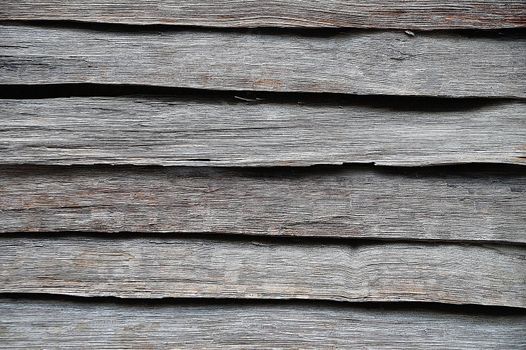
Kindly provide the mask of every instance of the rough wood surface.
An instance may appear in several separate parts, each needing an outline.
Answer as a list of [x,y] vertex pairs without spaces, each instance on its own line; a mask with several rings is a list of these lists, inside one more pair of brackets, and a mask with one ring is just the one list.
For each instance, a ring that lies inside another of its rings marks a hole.
[[105,236],[65,236],[29,237],[5,237],[0,240],[0,293],[45,293],[84,296],[112,296],[126,298],[163,298],[168,297],[195,298],[306,299],[350,301],[374,301],[378,302],[411,301],[526,307],[526,249],[506,246],[467,246],[443,244],[429,244],[383,243],[354,246],[342,244],[308,244],[304,243],[236,240],[184,239],[123,237],[116,239]]
[[526,174],[521,168],[503,169],[445,169],[435,168],[423,170],[410,168],[404,171],[371,167],[352,167],[343,168],[263,169],[112,167],[1,167],[0,172],[0,232],[36,232],[59,231],[212,233],[233,234],[336,237],[416,240],[526,242],[526,195]]
[[526,164],[526,104],[521,102],[508,102],[483,105],[469,109],[431,111],[394,109],[361,105],[300,105],[296,103],[267,103],[255,104],[231,100],[196,101],[173,98],[79,97],[69,98],[25,100],[0,100],[0,114],[2,121],[0,132],[1,164],[115,164],[162,165],[265,166],[282,166],[363,162],[373,162],[379,165],[419,165],[478,162]]
[[299,349],[341,348],[352,349],[427,349],[431,348],[458,349],[523,349],[526,345],[526,317],[522,314],[510,314],[506,315],[462,313],[435,309],[367,308],[357,306],[309,305],[206,304],[202,305],[174,304],[132,304],[38,300],[15,300],[7,298],[0,300],[0,348],[13,349],[53,348],[68,349],[182,349],[222,349],[226,348],[243,349]]
[[456,0],[365,1],[351,0],[323,1],[309,0],[270,0],[248,1],[216,0],[169,1],[163,0],[121,0],[117,1],[91,0],[3,0],[0,10],[0,20],[66,20],[109,23],[142,24],[158,24],[223,27],[302,27],[387,28],[428,30],[439,29],[488,29],[526,27],[526,3],[522,0]]
[[1,25],[0,30],[0,44],[2,51],[0,58],[0,84],[96,83],[149,85],[206,89],[323,92],[359,94],[417,95],[463,97],[469,96],[526,98],[526,42],[522,33],[513,38],[487,35],[469,37],[456,34],[434,33],[411,36],[402,32],[380,32],[360,31],[341,33],[327,37],[284,34],[181,30],[160,32],[156,29],[134,32],[122,30],[104,31],[62,27],[56,28]]

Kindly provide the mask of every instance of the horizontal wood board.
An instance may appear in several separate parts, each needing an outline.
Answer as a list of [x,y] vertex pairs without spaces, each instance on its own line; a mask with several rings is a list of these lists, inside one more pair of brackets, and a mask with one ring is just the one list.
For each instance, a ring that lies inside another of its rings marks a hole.
[[183,167],[167,168],[155,167],[61,167],[32,166],[28,167],[1,167],[0,172],[0,232],[38,232],[61,231],[211,233],[252,235],[368,238],[398,240],[421,240],[526,243],[526,215],[522,208],[526,207],[526,173],[520,168],[443,168],[395,170],[375,167],[352,167],[264,169],[238,169]]
[[85,28],[16,26],[0,25],[0,44],[2,51],[0,58],[0,84],[50,84],[73,83],[129,84],[205,89],[298,92],[323,92],[353,94],[408,95],[455,97],[501,97],[526,98],[526,44],[523,33],[512,36],[501,36],[494,34],[475,36],[441,33],[408,35],[403,32],[367,31],[356,31],[324,36],[289,33],[281,34],[228,31],[189,30],[161,31],[153,29],[130,31],[125,29],[95,30]]
[[7,349],[49,348],[74,349],[150,349],[196,348],[203,349],[266,349],[299,348],[303,349],[336,348],[414,349],[431,348],[463,349],[522,349],[526,344],[526,317],[522,315],[467,314],[437,310],[418,309],[409,311],[395,308],[362,308],[357,306],[275,305],[220,305],[125,304],[44,300],[16,300],[5,298],[0,301],[1,320],[0,348]]
[[228,0],[198,0],[173,2],[165,0],[122,0],[109,2],[101,0],[4,0],[0,9],[0,20],[52,20],[134,24],[155,24],[222,27],[294,27],[317,28],[337,27],[342,28],[387,28],[429,30],[442,29],[482,29],[521,28],[526,26],[526,4],[521,0],[466,0],[454,1],[448,0],[374,1],[339,0],[335,1],[287,0],[236,1]]
[[94,297],[107,296],[126,298],[168,298],[309,299],[362,302],[366,301],[381,302],[411,301],[526,307],[526,249],[508,246],[470,246],[435,244],[382,243],[353,246],[342,244],[308,244],[304,243],[200,239],[134,238],[111,239],[100,236],[43,237],[5,237],[0,240],[0,293],[43,293]]
[[0,113],[3,123],[0,132],[1,164],[49,164],[53,165],[90,164],[253,166],[301,166],[317,164],[368,163],[410,166],[480,162],[493,163],[526,164],[526,104],[522,102],[500,102],[450,110],[427,110],[380,107],[356,104],[330,105],[265,102],[256,104],[239,100],[195,100],[172,97],[77,97],[69,98],[14,100],[10,99],[0,100]]

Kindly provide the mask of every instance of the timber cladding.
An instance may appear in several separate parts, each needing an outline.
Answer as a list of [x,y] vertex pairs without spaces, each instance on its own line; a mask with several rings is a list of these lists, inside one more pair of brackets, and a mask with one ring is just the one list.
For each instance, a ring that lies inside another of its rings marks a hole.
[[526,15],[526,2],[510,0],[339,1],[123,0],[4,0],[0,6],[0,323],[0,349],[246,348],[525,349],[526,345]]

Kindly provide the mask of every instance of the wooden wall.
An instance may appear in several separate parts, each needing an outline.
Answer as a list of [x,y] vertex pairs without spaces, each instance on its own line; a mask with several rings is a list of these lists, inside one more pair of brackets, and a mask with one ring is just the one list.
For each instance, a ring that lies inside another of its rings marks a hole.
[[327,1],[297,0],[220,1],[206,0],[2,0],[0,11],[0,349],[98,348],[253,348],[526,349],[526,78],[526,3],[522,0]]

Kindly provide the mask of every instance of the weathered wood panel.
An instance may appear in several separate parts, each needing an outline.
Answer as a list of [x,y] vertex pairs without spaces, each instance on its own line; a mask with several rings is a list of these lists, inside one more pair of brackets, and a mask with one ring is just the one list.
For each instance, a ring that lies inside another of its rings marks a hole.
[[462,97],[471,96],[510,97],[526,98],[526,42],[522,34],[512,37],[493,37],[487,36],[469,37],[443,33],[421,34],[413,37],[401,32],[377,32],[363,31],[343,33],[328,37],[306,36],[295,34],[265,34],[230,32],[189,31],[185,30],[160,32],[154,30],[134,32],[2,25],[0,29],[0,44],[2,51],[0,58],[0,84],[104,83],[111,84],[133,84],[206,89],[322,92],[362,94],[417,95]]
[[355,246],[332,244],[313,244],[286,242],[193,239],[129,238],[115,239],[100,237],[51,237],[46,238],[26,237],[5,237],[0,240],[0,293],[46,293],[82,296],[115,296],[125,298],[204,297],[217,298],[308,299],[354,301],[415,301],[526,307],[526,250],[520,247],[472,246],[392,243]]
[[416,240],[526,242],[526,195],[526,174],[521,168],[487,169],[479,167],[472,170],[442,168],[397,170],[355,166],[346,168],[296,169],[257,169],[129,167],[3,167],[0,171],[0,232],[32,232],[61,231],[215,233],[233,234],[338,237]]
[[248,348],[255,349],[283,348],[306,349],[334,348],[415,349],[441,348],[454,349],[523,349],[526,345],[526,317],[522,314],[499,315],[483,313],[478,315],[432,309],[408,310],[394,307],[384,308],[367,308],[356,306],[308,305],[206,304],[202,305],[182,304],[129,304],[58,301],[49,300],[41,301],[2,299],[0,303],[0,348],[18,349],[39,348],[84,349],[104,348],[127,349],[179,349],[183,348],[200,349]]
[[67,20],[93,22],[134,24],[158,24],[225,27],[302,27],[387,28],[428,30],[439,29],[463,29],[467,28],[490,29],[522,27],[526,26],[526,6],[524,0],[507,0],[503,1],[487,0],[434,0],[386,1],[375,0],[366,2],[354,0],[320,1],[312,0],[262,0],[258,1],[204,0],[180,1],[175,2],[159,0],[122,0],[109,2],[101,0],[3,0],[0,10],[0,20]]
[[526,103],[510,102],[483,105],[470,109],[433,111],[401,110],[360,105],[299,105],[295,103],[272,103],[252,104],[239,101],[192,101],[173,98],[128,98],[78,97],[72,98],[26,100],[0,100],[0,114],[3,120],[0,135],[1,162],[12,164],[115,164],[160,165],[279,166],[373,162],[379,165],[418,165],[479,162],[526,164]]

